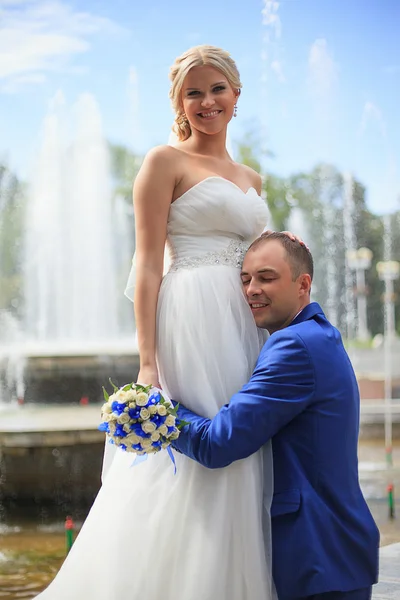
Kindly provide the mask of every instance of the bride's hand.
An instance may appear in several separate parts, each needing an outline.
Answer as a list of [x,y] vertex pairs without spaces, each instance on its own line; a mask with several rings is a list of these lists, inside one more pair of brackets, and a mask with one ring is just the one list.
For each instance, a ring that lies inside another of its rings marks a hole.
[[302,245],[307,247],[304,241],[298,236],[289,231],[283,231],[280,233],[282,233],[288,236],[292,241],[296,241],[300,243]]
[[159,377],[158,372],[156,368],[148,367],[144,367],[139,370],[137,379],[137,383],[143,385],[148,386],[146,385],[151,385],[155,387],[161,388],[159,381]]
[[[302,239],[298,236],[289,231],[283,231],[279,233],[282,233],[288,236],[292,241],[296,241],[307,248],[309,248],[308,247]],[[267,233],[273,233],[273,231],[272,230],[268,230],[264,232]]]

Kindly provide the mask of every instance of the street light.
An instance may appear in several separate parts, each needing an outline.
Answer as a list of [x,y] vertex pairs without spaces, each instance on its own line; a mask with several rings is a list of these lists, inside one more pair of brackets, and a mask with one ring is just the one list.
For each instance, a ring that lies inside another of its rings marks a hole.
[[394,302],[395,298],[394,291],[394,281],[399,278],[400,272],[400,263],[397,261],[382,261],[377,263],[377,269],[379,277],[384,283],[385,287],[384,300],[384,351],[385,373],[385,441],[388,465],[392,466],[392,416],[391,412],[392,390],[392,358],[391,356],[393,335],[395,331],[395,321]]
[[358,327],[358,338],[365,341],[370,338],[367,323],[367,307],[366,294],[365,271],[369,269],[371,265],[373,254],[370,249],[363,247],[357,250],[351,249],[346,252],[348,267],[356,273],[356,293],[357,305]]

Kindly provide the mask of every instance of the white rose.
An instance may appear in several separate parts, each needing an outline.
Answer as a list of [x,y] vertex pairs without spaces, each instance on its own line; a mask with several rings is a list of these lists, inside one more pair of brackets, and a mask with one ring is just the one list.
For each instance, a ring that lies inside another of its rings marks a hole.
[[101,411],[104,413],[111,413],[112,411],[111,405],[107,402],[103,404]]
[[153,405],[151,405],[148,410],[149,410],[149,411],[151,415],[155,415],[157,412],[157,406]]
[[168,431],[168,429],[166,425],[164,424],[160,426],[157,431],[162,435],[164,436],[167,435]]
[[168,427],[170,427],[175,425],[175,417],[173,415],[169,415],[166,417],[165,424]]
[[109,422],[113,420],[113,415],[111,414],[103,414],[103,419],[105,423]]
[[135,402],[136,398],[136,396],[135,392],[131,389],[126,392],[127,396],[128,402]]
[[159,441],[160,437],[160,435],[156,430],[153,434],[152,432],[151,439],[152,440],[150,441],[155,442]]
[[169,445],[170,447],[170,443],[168,442],[164,442],[161,447],[164,449],[168,447]]
[[142,430],[146,433],[150,433],[149,434],[153,433],[156,429],[156,425],[150,421],[145,421],[141,426]]
[[131,430],[130,428],[130,424],[127,423],[123,425],[123,430],[128,434],[129,434]]
[[151,439],[147,438],[145,438],[141,440],[141,442],[142,448],[146,449],[150,447],[152,444],[152,443]]
[[146,420],[150,418],[150,412],[147,408],[143,407],[140,411],[140,417],[144,420]]
[[172,441],[178,439],[178,438],[180,434],[179,430],[176,427],[173,432],[168,436],[168,439]]
[[118,402],[122,404],[127,403],[128,401],[127,392],[122,391],[124,390],[119,390],[116,394]]
[[139,406],[145,406],[148,402],[148,395],[144,392],[139,392],[136,396],[136,404]]
[[163,405],[158,405],[157,407],[157,411],[160,416],[166,416],[167,414],[167,410],[165,406]]
[[117,422],[120,424],[125,424],[129,422],[130,420],[130,418],[128,414],[124,412],[118,417],[118,418]]
[[136,402],[132,401],[130,402],[129,403],[129,408],[135,409],[136,407]]
[[131,433],[132,434],[127,435],[125,439],[128,446],[129,445],[136,445],[141,442],[141,438],[135,434]]
[[115,433],[116,428],[116,424],[113,422],[109,422],[109,433],[112,435],[116,434]]

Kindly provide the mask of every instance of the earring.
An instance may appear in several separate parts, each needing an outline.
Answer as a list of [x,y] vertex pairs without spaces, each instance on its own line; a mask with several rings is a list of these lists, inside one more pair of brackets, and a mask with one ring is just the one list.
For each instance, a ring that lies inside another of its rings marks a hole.
[[233,116],[236,117],[237,117],[237,104],[235,104],[234,109]]

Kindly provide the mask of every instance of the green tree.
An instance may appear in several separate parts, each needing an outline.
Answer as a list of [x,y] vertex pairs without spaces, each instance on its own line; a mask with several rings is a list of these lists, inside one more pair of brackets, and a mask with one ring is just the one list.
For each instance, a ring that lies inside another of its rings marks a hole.
[[290,182],[283,178],[272,174],[268,174],[264,178],[263,188],[266,196],[267,202],[272,218],[272,229],[281,231],[284,230],[288,227],[288,223],[292,208],[291,198],[292,200]]
[[[355,293],[355,287],[346,291],[346,264],[345,221],[348,212],[344,212],[346,184],[342,175],[333,165],[319,164],[310,172],[296,173],[286,179],[263,171],[261,148],[258,134],[253,129],[238,146],[237,160],[250,166],[263,175],[263,187],[271,214],[274,228],[278,230],[290,229],[304,238],[311,247],[315,260],[314,298],[320,302],[330,315],[334,314],[337,318],[337,325],[345,334],[348,311],[352,309],[347,304],[348,295]],[[383,332],[383,284],[379,279],[376,267],[377,263],[383,259],[383,246],[384,230],[382,217],[372,213],[367,207],[365,197],[365,188],[361,182],[354,180],[352,199],[352,223],[355,250],[365,246],[373,252],[372,266],[366,273],[368,326],[372,335]],[[400,210],[392,218],[392,258],[400,261]],[[396,300],[396,326],[400,333],[400,279],[395,282]]]
[[0,167],[0,308],[17,312],[21,304],[23,292],[22,287],[22,277],[21,273],[23,248],[24,210],[25,206],[24,186],[15,174],[3,163]]
[[110,142],[109,147],[111,162],[111,173],[113,181],[114,195],[122,197],[130,204],[132,203],[132,188],[134,180],[142,163],[143,157],[135,154],[127,148],[121,145],[111,144]]
[[285,179],[273,174],[266,174],[262,166],[262,161],[269,157],[274,157],[272,152],[263,150],[259,132],[251,127],[240,142],[236,144],[236,161],[252,168],[262,176],[263,182],[263,189],[271,216],[272,220],[271,227],[278,230],[283,230],[290,213],[290,205],[288,199],[288,184]]
[[[121,145],[109,144],[112,185],[113,189],[114,207],[116,218],[116,229],[121,232],[121,239],[126,241],[124,245],[117,243],[115,252],[116,256],[117,284],[119,289],[124,289],[126,284],[131,265],[131,259],[134,251],[135,241],[134,214],[132,200],[132,189],[135,178],[142,163],[142,157],[134,154],[131,150]],[[132,306],[121,293],[118,308],[120,323],[133,323],[132,314]]]

